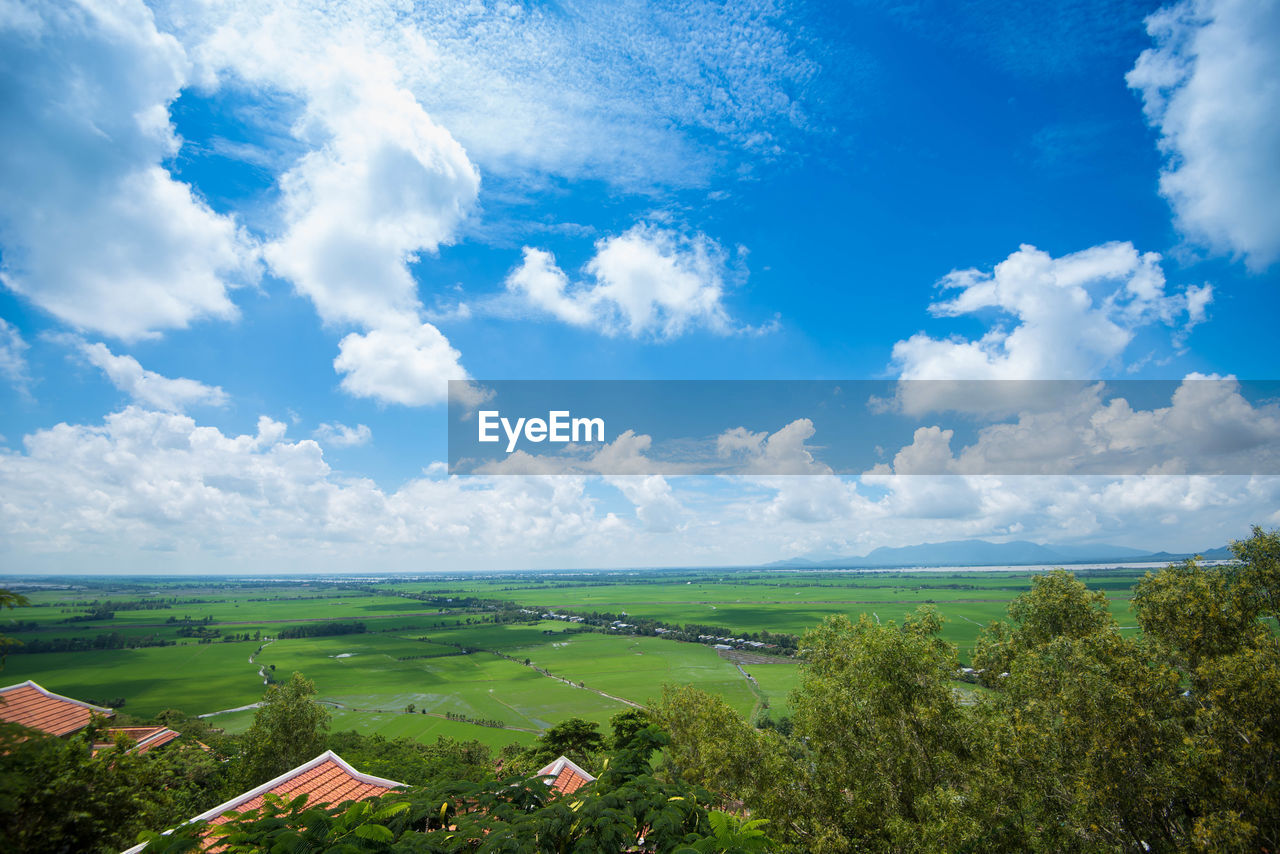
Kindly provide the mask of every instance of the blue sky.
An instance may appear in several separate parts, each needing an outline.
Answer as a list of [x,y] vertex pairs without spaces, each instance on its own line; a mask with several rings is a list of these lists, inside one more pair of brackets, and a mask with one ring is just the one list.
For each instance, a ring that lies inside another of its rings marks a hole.
[[[1280,255],[1280,4],[1275,2],[1091,3],[436,3],[180,2],[0,2],[0,152],[0,559],[12,572],[419,570],[753,563],[797,555],[860,554],[878,546],[973,537],[1200,549],[1280,523],[1278,478],[1185,476],[1185,435],[1222,435],[1239,452],[1275,446],[1280,422],[1275,402],[1183,397],[1121,414],[1092,400],[1028,427],[1027,452],[1051,459],[1060,424],[1109,424],[1108,440],[1155,449],[1150,474],[1120,478],[909,475],[920,454],[961,453],[920,434],[885,470],[852,477],[447,477],[444,394],[448,379],[1274,379]],[[762,457],[805,450],[782,417],[754,448]],[[958,406],[937,401],[925,414],[946,430]]]

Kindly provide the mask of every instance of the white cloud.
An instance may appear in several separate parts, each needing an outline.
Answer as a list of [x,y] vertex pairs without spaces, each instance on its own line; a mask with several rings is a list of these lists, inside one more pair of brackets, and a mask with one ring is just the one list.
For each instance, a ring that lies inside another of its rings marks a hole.
[[1178,228],[1193,240],[1218,251],[1242,255],[1252,269],[1261,270],[1280,258],[1280,219],[1274,213],[1280,193],[1280,88],[1276,82],[1280,77],[1280,4],[1272,0],[1188,0],[1160,10],[1147,19],[1147,29],[1157,46],[1144,51],[1127,77],[1128,84],[1141,92],[1148,121],[1160,131],[1160,148],[1167,157],[1160,178],[1160,190],[1173,207]]
[[[1138,330],[1158,323],[1173,327],[1186,314],[1180,332],[1201,321],[1212,296],[1210,286],[1188,288],[1182,293],[1167,294],[1158,253],[1140,254],[1129,242],[1105,244],[1057,258],[1026,244],[988,273],[973,269],[951,272],[938,285],[959,294],[928,307],[933,316],[952,317],[993,312],[999,319],[980,339],[934,338],[922,332],[893,345],[893,367],[903,380],[1010,380],[1089,379],[1119,366],[1123,355]],[[938,390],[928,384],[920,384],[918,391]]]
[[169,378],[143,368],[135,358],[127,355],[114,355],[104,344],[79,341],[76,346],[87,361],[101,370],[115,387],[129,395],[135,402],[170,412],[180,412],[193,405],[224,406],[228,397],[221,387],[212,386],[187,378]]
[[684,508],[674,494],[670,483],[661,475],[607,477],[605,481],[622,493],[634,506],[637,517],[648,533],[668,533],[678,529],[686,516]]
[[353,428],[347,425],[339,423],[322,423],[312,435],[322,444],[334,447],[349,447],[365,445],[372,439],[372,431],[366,424],[359,424]]
[[26,391],[30,382],[29,370],[24,353],[29,347],[15,326],[0,317],[0,374],[21,391]]
[[586,293],[570,294],[568,276],[558,267],[552,254],[544,250],[525,246],[521,265],[511,272],[506,279],[506,286],[509,291],[520,296],[532,307],[571,325],[588,326],[594,321],[593,307]]
[[339,344],[339,354],[334,361],[335,370],[343,376],[341,387],[351,395],[409,406],[419,406],[444,402],[448,396],[448,380],[467,380],[467,374],[460,364],[460,355],[434,325],[424,323],[413,326],[376,329],[364,334],[352,333],[344,337]]
[[310,298],[326,323],[351,323],[376,329],[417,315],[420,309],[416,283],[408,267],[423,252],[434,253],[442,243],[452,242],[458,225],[475,201],[480,177],[460,145],[442,128],[434,123],[410,93],[398,85],[392,72],[374,58],[337,53],[313,78],[298,82],[307,97],[307,111],[297,130],[300,136],[317,140],[320,144],[282,177],[284,235],[264,252],[275,273],[292,281],[300,292]]
[[788,23],[785,3],[722,4],[713,2],[580,4],[570,7],[436,0],[415,4],[361,0],[339,6],[303,0],[220,0],[199,6],[175,2],[161,3],[161,16],[189,46],[207,81],[222,76],[259,81],[289,80],[353,53],[375,53],[400,71],[404,87],[459,140],[486,170],[517,177],[539,172],[578,178],[599,178],[625,187],[699,183],[718,167],[714,147],[703,144],[709,134],[720,143],[763,156],[775,156],[796,132],[811,124],[802,94],[819,69],[802,38]]
[[[1280,477],[926,477],[912,476],[727,478],[443,477],[438,464],[393,490],[332,471],[317,441],[288,439],[286,424],[262,417],[253,431],[239,435],[200,425],[188,416],[129,407],[93,425],[61,424],[24,436],[22,452],[0,449],[0,540],[6,547],[6,566],[22,571],[128,567],[133,571],[320,571],[361,567],[373,571],[753,563],[814,551],[836,554],[862,553],[877,546],[977,537],[1067,541],[1093,540],[1172,549],[1201,549],[1247,533],[1248,522],[1280,526]],[[613,488],[635,508],[634,518],[601,511],[593,492]],[[179,566],[157,548],[177,549],[183,560]]]
[[892,466],[878,466],[874,471],[901,475],[940,474],[1113,474],[1119,472],[1150,474],[1216,473],[1237,474],[1280,471],[1280,406],[1273,402],[1249,403],[1235,378],[1192,373],[1177,386],[1168,405],[1136,409],[1123,395],[1104,400],[1104,383],[1087,386],[1070,395],[1057,395],[1057,407],[1020,412],[1014,421],[984,426],[973,443],[953,452],[954,430],[934,426],[917,428],[912,442],[896,453]]
[[807,418],[800,418],[786,425],[774,433],[752,432],[740,427],[726,431],[716,438],[716,451],[721,458],[733,462],[741,472],[762,475],[814,475],[831,474],[831,469],[814,458],[806,443],[815,433],[813,422]]
[[699,327],[724,335],[734,331],[722,302],[725,285],[727,261],[723,248],[704,234],[683,235],[675,231],[639,223],[623,234],[598,240],[595,253],[584,268],[591,281],[573,287],[550,253],[526,246],[522,263],[506,277],[507,291],[536,312],[548,314],[568,324],[601,329],[605,334],[638,337],[673,338]]
[[680,473],[688,467],[682,462],[656,461],[647,456],[652,446],[652,437],[627,429],[611,441],[597,448],[593,445],[581,444],[567,444],[560,453],[547,453],[533,454],[519,448],[495,461],[483,462],[468,470],[477,474],[498,475],[566,475],[604,474],[623,476],[649,476],[659,467],[666,473]]
[[186,82],[187,58],[175,38],[157,31],[151,12],[138,0],[112,4],[38,4],[0,20],[0,69],[7,93],[3,103],[5,157],[0,158],[0,244],[5,252],[0,282],[71,325],[127,339],[146,337],[166,328],[184,328],[200,318],[230,318],[236,314],[227,287],[256,278],[255,249],[231,218],[216,214],[187,185],[174,180],[160,164],[180,148],[168,117],[168,106]]
[[452,560],[472,547],[527,563],[530,554],[544,548],[570,548],[591,535],[598,518],[579,478],[415,479],[391,493],[366,480],[340,478],[332,472],[315,440],[288,440],[285,425],[263,416],[253,434],[233,435],[199,425],[190,417],[129,407],[96,425],[60,425],[25,436],[25,453],[0,452],[0,494],[5,495],[5,512],[0,518],[3,540],[35,561],[42,554],[142,556],[155,543],[169,543],[183,552],[183,567],[303,568],[336,561],[387,554],[402,567],[447,568],[420,564],[423,546]]
[[304,108],[291,133],[310,149],[278,179],[281,192],[281,232],[262,252],[273,271],[311,301],[325,324],[361,328],[342,339],[335,363],[345,392],[387,403],[416,406],[444,401],[448,379],[466,378],[457,352],[436,327],[426,322],[411,264],[455,240],[459,227],[475,204],[481,177],[460,144],[430,116],[405,83],[404,72],[371,31],[338,27],[320,10],[283,2],[263,9],[224,5],[197,36],[188,30],[208,85],[250,86],[287,92],[299,98]]

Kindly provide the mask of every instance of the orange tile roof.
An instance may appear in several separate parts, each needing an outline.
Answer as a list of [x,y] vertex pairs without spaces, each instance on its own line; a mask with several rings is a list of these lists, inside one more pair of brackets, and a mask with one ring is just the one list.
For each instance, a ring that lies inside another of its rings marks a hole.
[[0,689],[0,719],[41,731],[54,736],[68,735],[87,726],[93,712],[110,718],[116,713],[112,710],[62,696],[48,691],[33,681],[28,681]]
[[[336,805],[346,801],[357,801],[382,795],[402,784],[393,781],[367,782],[353,769],[336,761],[336,755],[300,773],[289,772],[294,775],[263,792],[222,811],[233,809],[237,812],[244,812],[263,806],[265,794],[269,792],[286,799],[291,799],[303,793],[309,795],[306,802],[308,806],[324,803]],[[220,814],[211,818],[211,823],[219,824],[228,820]]]
[[538,771],[538,776],[554,778],[546,782],[550,787],[564,794],[571,794],[592,781],[597,779],[566,757],[562,756]]
[[95,754],[114,745],[117,735],[123,734],[135,743],[128,749],[127,753],[144,753],[152,749],[168,743],[182,735],[164,726],[134,726],[132,727],[112,727],[107,730],[105,739],[94,744],[94,750]]
[[[358,772],[333,751],[326,751],[308,762],[280,776],[190,819],[190,821],[206,821],[216,825],[227,821],[223,814],[231,811],[243,812],[263,806],[265,794],[271,793],[289,799],[304,793],[308,794],[307,806],[325,803],[336,805],[349,800],[357,801],[378,796],[405,785],[399,782]],[[143,850],[143,844],[127,850],[124,854],[132,854]]]

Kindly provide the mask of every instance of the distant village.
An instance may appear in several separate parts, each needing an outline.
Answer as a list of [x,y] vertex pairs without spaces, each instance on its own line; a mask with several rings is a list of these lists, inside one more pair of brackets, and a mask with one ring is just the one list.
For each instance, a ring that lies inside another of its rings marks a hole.
[[556,620],[622,634],[663,637],[668,639],[709,645],[718,650],[750,650],[792,657],[796,653],[798,639],[794,635],[768,632],[750,633],[743,637],[736,637],[726,633],[722,628],[702,625],[674,626],[655,620],[645,618],[630,623],[622,619],[626,614],[598,614],[584,615],[571,612],[520,608],[519,612],[533,619]]

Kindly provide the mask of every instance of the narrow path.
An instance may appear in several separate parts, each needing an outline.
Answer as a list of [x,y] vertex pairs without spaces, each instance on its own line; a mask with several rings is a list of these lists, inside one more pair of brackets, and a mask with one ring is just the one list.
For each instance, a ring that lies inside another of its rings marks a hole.
[[746,682],[748,689],[756,699],[749,720],[754,722],[758,714],[765,699],[755,679],[746,672],[740,663],[734,662],[735,666]]
[[607,693],[601,690],[589,687],[569,679],[553,675],[532,665],[528,665],[545,677],[562,682],[578,689],[585,690],[634,708],[644,710],[646,707],[631,700]]
[[198,715],[196,717],[200,719],[210,718],[218,715],[255,709],[261,706],[261,702],[251,704]]

